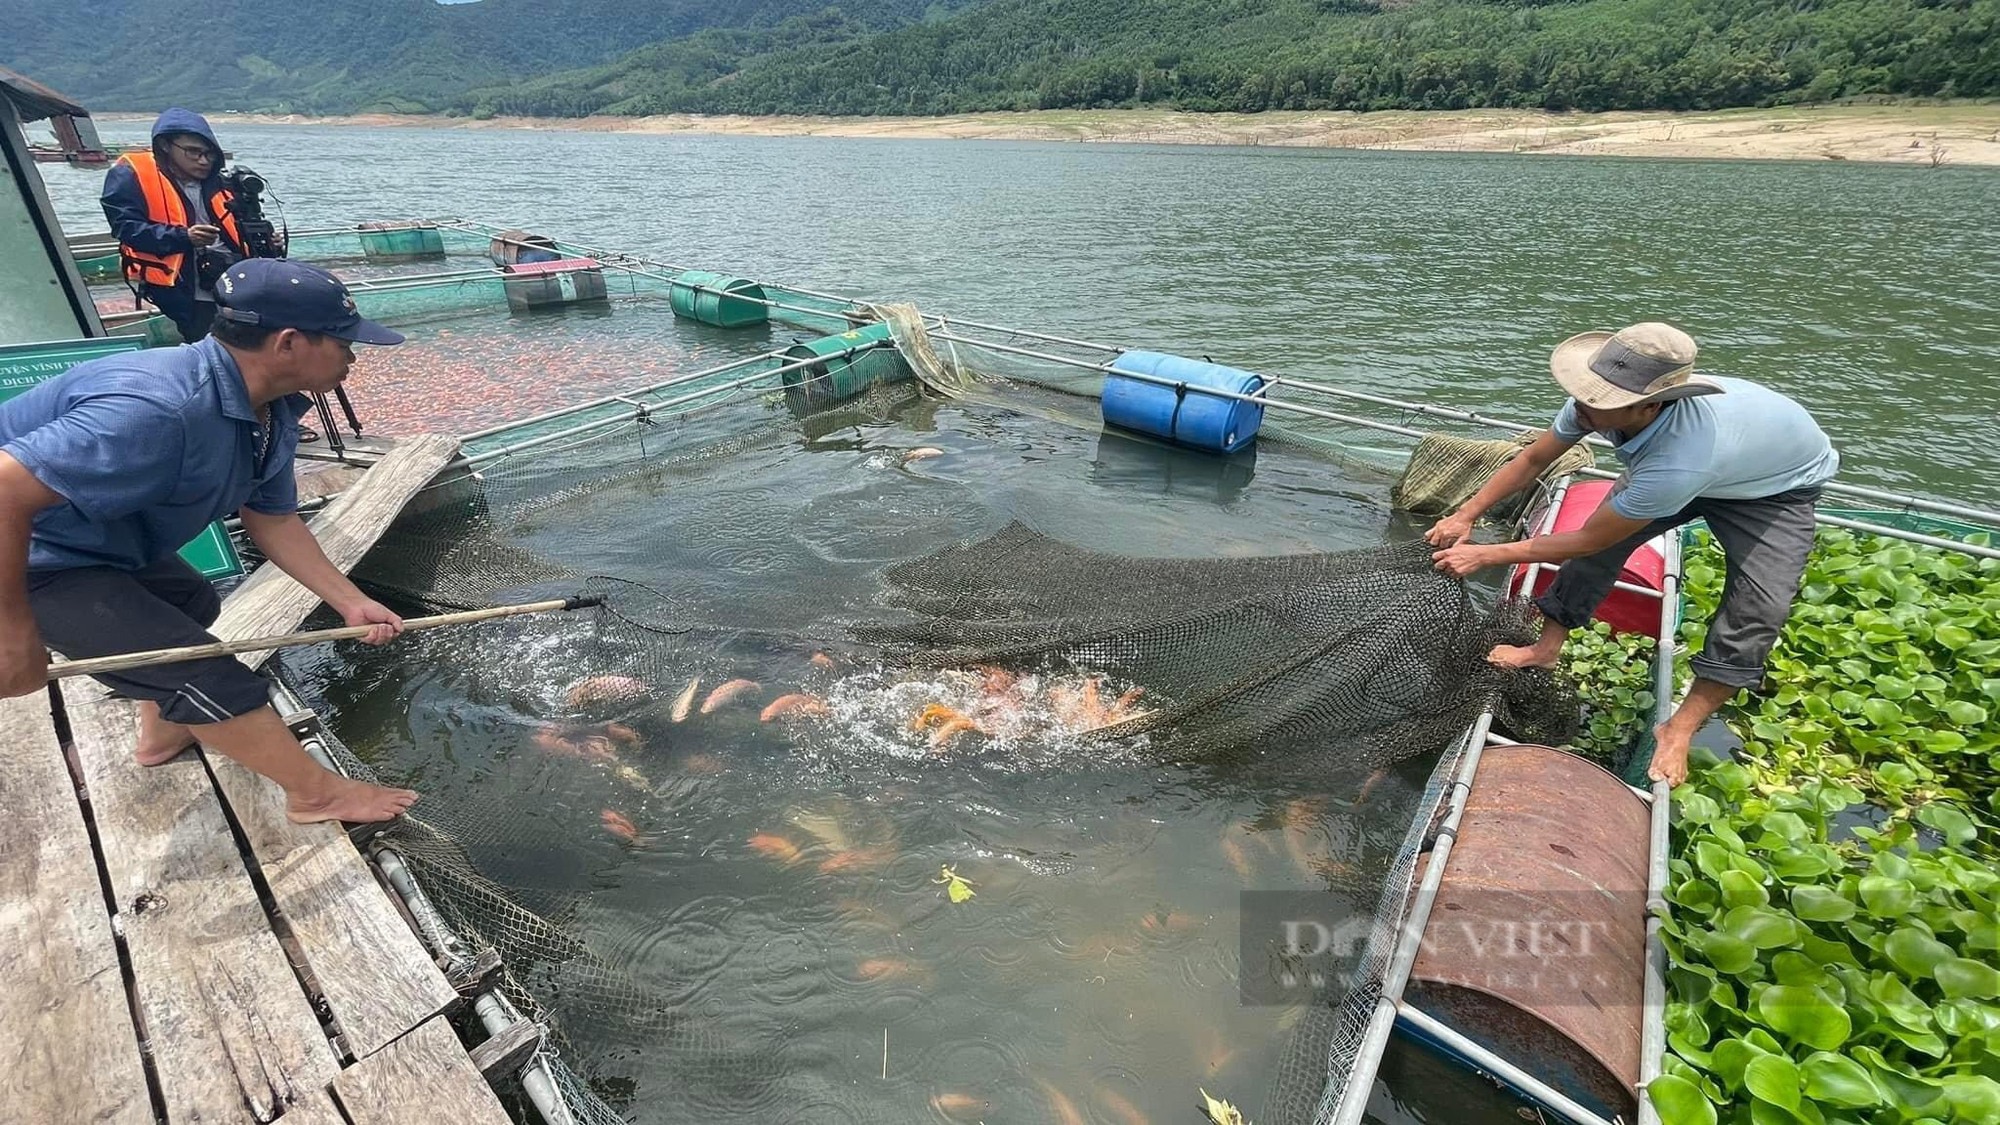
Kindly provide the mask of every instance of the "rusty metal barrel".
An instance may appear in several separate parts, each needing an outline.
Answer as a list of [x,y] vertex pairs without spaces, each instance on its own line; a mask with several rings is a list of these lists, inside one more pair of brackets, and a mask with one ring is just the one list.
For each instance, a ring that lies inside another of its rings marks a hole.
[[1583,758],[1540,745],[1490,746],[1482,756],[1404,1000],[1607,1117],[1635,1115],[1641,1039],[1649,809],[1617,776]]

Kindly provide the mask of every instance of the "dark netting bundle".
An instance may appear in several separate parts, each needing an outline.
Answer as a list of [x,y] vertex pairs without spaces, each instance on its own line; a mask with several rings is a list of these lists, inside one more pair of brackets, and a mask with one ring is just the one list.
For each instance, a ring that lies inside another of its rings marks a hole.
[[1486,660],[1493,644],[1525,640],[1525,616],[1508,606],[1498,613],[1478,609],[1466,585],[1434,570],[1427,544],[1412,542],[1338,553],[1223,559],[1138,558],[1094,552],[1061,543],[1017,522],[988,537],[888,569],[889,598],[915,620],[858,626],[857,634],[920,666],[1064,664],[1144,686],[1142,709],[1095,732],[1101,738],[1153,734],[1171,757],[1198,757],[1250,750],[1317,749],[1336,739],[1347,762],[1384,764],[1436,751],[1462,732],[1484,706],[1496,707],[1496,724],[1523,739],[1566,741],[1576,724],[1575,697],[1546,672],[1500,669]]

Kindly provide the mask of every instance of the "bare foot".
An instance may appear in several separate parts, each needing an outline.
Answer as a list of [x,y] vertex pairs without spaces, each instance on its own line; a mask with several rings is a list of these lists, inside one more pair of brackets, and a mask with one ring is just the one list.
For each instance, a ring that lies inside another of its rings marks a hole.
[[1685,781],[1688,773],[1688,757],[1691,737],[1681,735],[1664,724],[1655,728],[1656,748],[1648,773],[1649,778],[1657,781],[1664,780],[1671,786],[1677,786]]
[[196,739],[183,728],[184,738],[163,744],[153,745],[142,741],[136,749],[134,757],[139,765],[149,767],[162,765],[175,759],[196,745]]
[[389,820],[402,813],[418,799],[418,794],[411,790],[388,788],[340,777],[329,787],[324,797],[308,800],[295,795],[288,796],[287,817],[300,824],[328,821],[367,823]]
[[1489,661],[1497,666],[1522,668],[1553,668],[1558,664],[1560,657],[1560,647],[1550,650],[1539,644],[1527,646],[1505,645],[1496,646],[1489,655]]
[[166,721],[160,717],[157,704],[146,700],[140,704],[140,735],[135,751],[135,760],[142,766],[157,766],[173,760],[186,750],[196,745],[196,737],[187,725]]

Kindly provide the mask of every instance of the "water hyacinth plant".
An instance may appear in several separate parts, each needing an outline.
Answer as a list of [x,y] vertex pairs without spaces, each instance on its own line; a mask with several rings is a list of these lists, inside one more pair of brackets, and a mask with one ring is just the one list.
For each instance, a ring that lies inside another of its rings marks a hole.
[[[1676,820],[1663,935],[1670,956],[1667,1059],[1648,1093],[1668,1125],[1848,1125],[2000,1123],[2000,873],[1993,868],[1991,822],[2000,819],[2000,737],[1988,715],[2000,702],[2000,566],[1951,552],[1823,530],[1790,623],[1771,662],[1767,695],[1740,697],[1724,715],[1745,743],[1739,762],[1705,764],[1675,794]],[[1696,649],[1722,588],[1722,558],[1703,534],[1688,553],[1686,647]],[[1882,828],[1836,829],[1837,814],[1870,803],[1886,817]]]
[[[1769,694],[1740,697],[1726,716],[1752,756],[1783,777],[1833,776],[1854,783],[1873,802],[1890,809],[1914,811],[1933,801],[1949,801],[1990,825],[2000,820],[2000,660],[2000,562],[1831,528],[1821,531],[1793,612],[1768,667]],[[1684,651],[1698,650],[1723,584],[1722,557],[1705,532],[1699,532],[1684,566],[1689,610],[1681,632]]]
[[1708,766],[1677,792],[1677,820],[1667,894],[1673,910],[1662,932],[1669,954],[1668,1058],[1649,1092],[1667,1125],[1808,1123],[1815,1125],[2000,1122],[2000,873],[1953,847],[1921,851],[1907,819],[1879,832],[1864,827],[1840,843],[1830,842],[1829,817],[1862,799],[1859,789],[1837,781],[1808,781],[1794,788],[1766,780],[1754,767],[1731,763]]

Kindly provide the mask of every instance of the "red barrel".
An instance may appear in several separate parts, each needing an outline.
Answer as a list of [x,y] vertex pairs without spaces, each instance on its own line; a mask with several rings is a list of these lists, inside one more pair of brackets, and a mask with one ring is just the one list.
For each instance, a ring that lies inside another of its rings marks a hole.
[[[1662,606],[1660,596],[1650,596],[1626,589],[1614,588],[1597,610],[1596,619],[1609,623],[1614,630],[1658,637]],[[1568,485],[1559,508],[1542,516],[1536,536],[1579,530],[1611,492],[1613,482],[1600,480],[1579,480]],[[1663,590],[1666,568],[1663,537],[1642,544],[1626,561],[1619,575],[1620,582],[1652,591]],[[1541,594],[1555,581],[1555,564],[1543,564],[1535,570],[1532,590],[1524,589],[1528,566],[1518,565],[1510,570],[1507,588],[1508,595]]]

